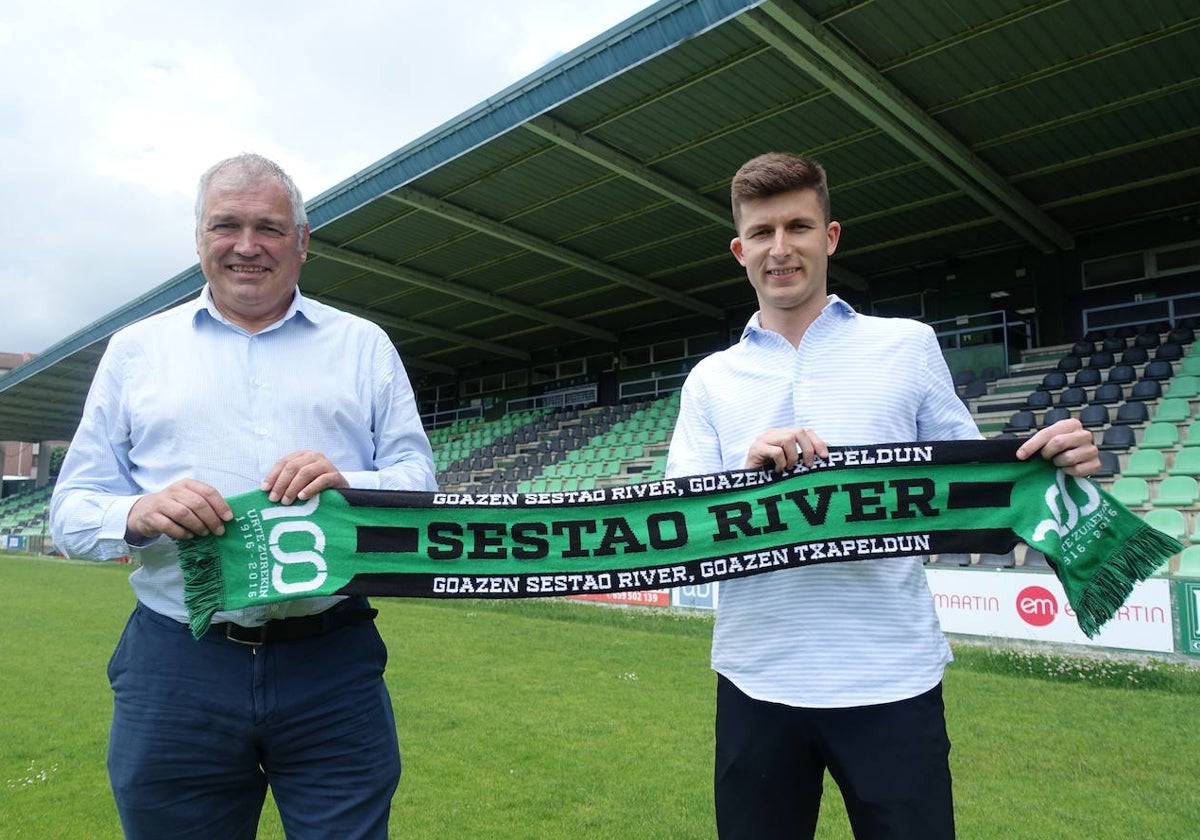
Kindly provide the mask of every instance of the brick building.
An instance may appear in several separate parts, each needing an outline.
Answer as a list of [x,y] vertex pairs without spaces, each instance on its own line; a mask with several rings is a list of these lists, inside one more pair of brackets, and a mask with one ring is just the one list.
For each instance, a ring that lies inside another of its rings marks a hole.
[[[42,442],[7,441],[0,444],[3,452],[3,477],[19,477],[36,478],[39,456],[44,452],[47,458],[49,454],[49,444]],[[23,353],[0,352],[0,376],[6,373],[31,358],[33,354]]]

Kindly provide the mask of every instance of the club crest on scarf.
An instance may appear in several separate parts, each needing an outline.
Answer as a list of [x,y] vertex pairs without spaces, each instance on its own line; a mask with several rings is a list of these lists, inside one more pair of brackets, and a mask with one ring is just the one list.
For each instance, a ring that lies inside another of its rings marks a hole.
[[[317,590],[326,582],[328,568],[324,555],[326,538],[323,530],[309,518],[318,508],[321,499],[319,495],[302,503],[252,509],[235,518],[234,523],[247,549],[258,549],[249,561],[248,579],[251,584],[247,593],[250,598],[269,598],[272,591],[284,595],[295,596]],[[309,573],[306,577],[296,579],[305,572]]]
[[[1045,503],[1051,517],[1040,522],[1032,533],[1030,542],[1039,548],[1061,546],[1062,562],[1070,565],[1073,555],[1083,552],[1084,548],[1081,544],[1096,538],[1098,533],[1116,516],[1116,511],[1103,499],[1099,490],[1091,481],[1075,478],[1058,469],[1055,481],[1045,491]],[[1049,539],[1050,534],[1054,534],[1058,541],[1051,543]]]

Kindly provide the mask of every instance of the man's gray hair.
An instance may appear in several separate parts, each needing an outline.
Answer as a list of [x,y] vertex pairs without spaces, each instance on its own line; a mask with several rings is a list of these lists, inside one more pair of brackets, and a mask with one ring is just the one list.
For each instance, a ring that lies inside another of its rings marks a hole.
[[266,180],[274,180],[284,189],[291,205],[295,227],[298,232],[304,229],[308,222],[301,193],[289,175],[276,163],[258,154],[244,153],[215,163],[200,178],[195,208],[196,234],[199,241],[207,194],[214,183],[223,188],[236,189],[259,185]]

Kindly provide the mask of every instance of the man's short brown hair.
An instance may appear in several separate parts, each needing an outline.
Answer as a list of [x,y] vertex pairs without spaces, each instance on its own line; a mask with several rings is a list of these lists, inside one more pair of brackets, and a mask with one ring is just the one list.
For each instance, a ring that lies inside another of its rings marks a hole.
[[770,197],[781,193],[805,189],[811,189],[815,191],[827,224],[831,221],[831,208],[825,170],[817,161],[797,154],[785,152],[772,152],[757,156],[743,164],[735,174],[731,183],[731,200],[733,220],[736,229],[740,224],[740,205],[745,201]]

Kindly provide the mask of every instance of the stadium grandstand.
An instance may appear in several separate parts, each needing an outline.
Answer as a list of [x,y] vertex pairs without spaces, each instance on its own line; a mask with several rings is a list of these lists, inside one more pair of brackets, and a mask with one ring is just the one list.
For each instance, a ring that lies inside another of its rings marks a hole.
[[[845,231],[831,267],[831,289],[864,313],[921,319],[935,327],[961,395],[987,436],[1023,436],[1062,416],[1078,416],[1093,430],[1105,455],[1101,481],[1133,509],[1190,546],[1160,571],[1170,581],[1200,574],[1200,351],[1194,339],[1200,323],[1200,76],[1195,58],[1200,5],[1162,0],[966,0],[952,4],[905,0],[663,0],[307,202],[313,237],[300,285],[308,295],[375,321],[389,333],[412,376],[443,488],[512,492],[585,489],[661,477],[680,385],[697,359],[736,340],[754,305],[743,271],[729,255],[728,181],[739,164],[760,151],[793,150],[819,158],[829,171],[833,208]],[[123,326],[196,295],[204,280],[194,265],[0,377],[0,439],[35,442],[70,439],[107,338]],[[931,566],[1044,568],[1044,561],[1019,549],[1011,557],[934,557]],[[28,521],[3,502],[5,528]],[[43,458],[37,484],[49,480]]]

